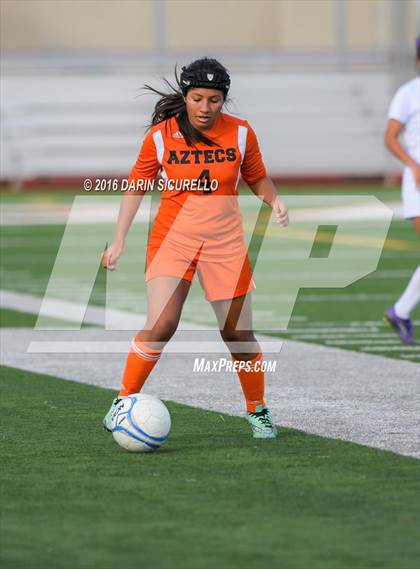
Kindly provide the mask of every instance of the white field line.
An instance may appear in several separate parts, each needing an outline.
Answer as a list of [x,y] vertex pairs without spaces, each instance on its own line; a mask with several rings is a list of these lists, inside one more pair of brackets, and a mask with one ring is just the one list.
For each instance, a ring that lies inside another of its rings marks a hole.
[[[6,252],[8,256],[7,263],[8,267],[15,266],[19,267],[36,263],[40,264],[44,263],[50,265],[51,263],[51,254],[47,252],[39,254],[20,254],[13,258],[14,253]],[[403,278],[408,280],[412,275],[414,271],[396,271],[391,274],[377,274],[380,272],[374,272],[369,275],[370,279],[386,280]],[[300,271],[293,275],[285,274],[281,276],[282,282],[297,282],[301,279],[308,279],[314,274],[308,271]],[[67,255],[65,259],[69,262],[77,260],[79,266],[84,264],[88,266],[93,262],[89,259],[84,259],[77,255]],[[332,271],[328,273],[331,278],[345,278],[346,273],[341,270],[336,272]],[[272,280],[278,282],[279,275],[266,275],[263,280]],[[127,254],[127,260],[132,257],[133,261],[138,262],[140,258],[138,254],[133,255]],[[355,274],[349,270],[348,276],[351,277]],[[33,243],[28,242],[28,247],[34,247]],[[353,300],[354,295],[350,295]],[[305,298],[310,297],[307,294]]]
[[[371,294],[367,293],[349,294],[330,294],[332,295],[324,294],[314,295],[302,293],[299,297],[299,302],[331,302],[335,301],[350,302],[362,302],[379,301],[384,302],[392,300],[395,300],[395,295],[389,294]],[[273,291],[273,294],[278,301],[295,301],[295,295],[289,294],[283,294]],[[269,301],[268,295],[263,295],[258,301]],[[273,301],[273,296],[271,296],[271,304]],[[31,275],[30,271],[27,271],[28,275]],[[22,273],[17,270],[18,275]]]
[[[366,329],[370,330],[370,327],[388,327],[388,324],[382,320],[376,321],[375,319],[374,321],[370,320],[371,321],[365,320],[367,321],[349,321],[348,323],[349,327],[356,327],[358,326],[362,329],[366,324]],[[308,328],[312,326],[319,327],[323,325],[331,327],[332,330],[337,330],[344,322],[339,320],[333,321],[329,321],[312,321],[308,324]],[[420,320],[413,319],[413,323],[416,325],[420,325]],[[348,329],[346,327],[342,329]],[[337,327],[333,326],[337,325]]]
[[[366,302],[377,301],[386,302],[395,300],[395,295],[389,293],[379,294],[360,293],[354,294],[323,294],[315,295],[307,294],[303,293],[299,295],[299,302],[331,302],[335,301],[352,302]],[[274,296],[277,301],[295,301],[296,299],[295,295],[289,294],[282,294],[273,290],[273,295],[271,298],[271,304],[272,304]],[[267,298],[265,301],[269,302]]]
[[[72,202],[36,201],[22,204],[3,204],[1,208],[1,225],[35,225],[66,224],[72,207]],[[76,216],[73,211],[72,223],[81,224],[104,223],[116,223],[118,212],[115,202],[107,204],[98,200],[97,204],[87,202],[83,209],[79,209]],[[149,222],[149,212],[145,209],[140,208],[136,216],[136,222]]]
[[[72,206],[72,202],[56,202],[45,200],[16,204],[3,204],[1,208],[1,225],[15,225],[62,224],[66,223]],[[292,222],[312,222],[322,218],[323,223],[329,222],[334,223],[350,220],[379,220],[384,219],[384,212],[382,207],[369,204],[356,202],[350,205],[341,207],[309,208],[303,208],[295,207],[291,213]],[[87,202],[84,208],[72,221],[80,224],[103,223],[115,223],[118,210],[113,199],[108,204],[98,200],[97,204]],[[402,219],[402,205],[398,202],[387,202],[386,205],[393,210],[395,218]],[[140,208],[138,220],[148,221],[149,216],[145,209]]]
[[303,333],[301,334],[314,333],[323,333],[327,334],[340,332],[352,334],[356,334],[366,332],[374,333],[378,331],[379,326],[359,327],[347,327],[343,326],[331,327],[312,327],[308,326],[307,328],[294,328],[287,331],[287,333],[291,334],[295,334]]
[[305,340],[318,340],[322,341],[331,340],[347,340],[351,343],[358,339],[365,339],[367,340],[380,338],[382,342],[384,339],[395,339],[395,333],[385,334],[376,333],[362,334],[357,334],[353,336],[354,340],[350,338],[348,334],[324,334],[320,333],[318,334],[290,334],[294,340],[304,341]]
[[[353,326],[319,327],[295,328],[284,333],[292,336],[297,340],[317,340],[322,341],[329,345],[357,345],[366,346],[370,344],[386,344],[395,345],[395,339],[393,334],[381,335],[380,339],[368,339],[377,337],[379,331],[377,325],[367,327]],[[46,343],[33,342],[28,349],[33,353],[51,353],[55,352],[72,353],[101,353],[107,351],[111,353],[126,353],[129,347],[124,343],[118,343],[107,342],[107,346],[98,345],[94,342],[81,345],[77,342],[66,343],[55,341]],[[0,290],[0,305],[7,308],[38,315],[41,303],[40,297],[33,295]],[[72,322],[79,322],[80,306],[76,303],[56,299],[48,301],[47,309],[43,315]],[[108,314],[116,329],[139,329],[144,326],[145,319],[143,315],[133,315],[122,310],[109,310]],[[100,307],[90,306],[84,320],[88,324],[104,325],[104,308]],[[189,340],[185,342],[170,342],[167,348],[168,352],[178,353],[195,351]],[[265,353],[279,352],[281,348],[281,341],[262,341]],[[202,349],[207,353],[220,351],[227,353],[226,347],[219,342],[207,342],[206,347]],[[179,330],[214,330],[213,327],[188,323],[181,323]],[[353,334],[357,338],[350,338]],[[360,339],[362,333],[364,339]]]
[[[36,295],[0,290],[0,307],[38,315],[41,307],[42,298]],[[86,308],[78,303],[49,298],[43,309],[43,316],[76,323],[79,330],[80,315]],[[28,351],[35,353],[50,353],[54,352],[85,353],[97,353],[98,347],[96,343],[85,342],[81,344],[77,342],[70,343],[53,340],[47,343],[33,341],[30,345]],[[144,327],[147,316],[122,310],[107,309],[106,314],[112,324],[111,331],[132,330],[136,331]],[[196,331],[196,340],[199,341],[199,332],[217,332],[217,340],[213,342],[206,341],[202,351],[217,353],[229,353],[226,347],[219,337],[218,330],[214,327],[194,324],[189,322],[180,322],[177,330],[187,332]],[[85,323],[103,326],[105,321],[105,308],[89,305],[83,320]],[[171,341],[165,349],[169,353],[190,353],[198,351],[196,344],[189,338],[184,341]],[[265,353],[279,353],[283,342],[276,338],[257,336]],[[115,345],[112,342],[108,342],[110,353],[128,353],[129,344],[123,346],[119,344]],[[68,330],[70,326],[51,326],[46,329],[63,330]],[[40,330],[45,329],[40,327],[35,329]]]
[[[388,293],[373,293],[375,294],[367,293],[343,294],[321,294],[317,295],[307,294],[303,292],[299,297],[299,302],[332,302],[336,301],[341,302],[360,302],[383,301],[395,300],[395,295]],[[286,295],[276,294],[276,298],[280,300],[287,299],[291,299],[290,295]]]
[[[412,275],[414,271],[403,270],[405,271],[397,271],[388,273],[384,271],[382,275],[380,271],[374,271],[368,275],[369,279],[384,280],[405,278],[409,279]],[[301,271],[299,270],[291,274],[285,273],[281,273],[281,280],[285,282],[291,282],[295,281],[299,283],[299,279],[305,279],[308,283],[313,275],[313,272],[309,271]],[[335,279],[342,278],[346,278],[350,279],[354,276],[354,272],[350,269],[347,271],[341,269],[336,271],[330,269],[328,272],[328,276]],[[265,280],[279,281],[279,274],[277,271],[276,273],[264,275]],[[278,258],[276,260],[281,264],[282,259]],[[418,255],[420,258],[420,248]],[[266,253],[262,253],[263,258]]]
[[387,346],[367,346],[360,349],[364,352],[366,351],[383,352],[403,352],[405,351],[417,353],[419,352],[419,346],[415,346],[403,345],[398,344],[391,347]]
[[[413,271],[409,270],[392,270],[378,270],[370,274],[369,277],[371,279],[394,279],[407,278],[411,278]],[[420,255],[420,249],[419,252]]]
[[[350,339],[340,340],[342,339],[334,340],[327,340],[326,343],[328,345],[373,345],[377,344],[381,345],[400,346],[400,343],[396,340],[396,336],[392,339],[360,339],[362,340],[354,339]],[[420,346],[416,348],[418,349],[420,348]]]
[[[337,221],[362,220],[379,220],[388,219],[381,205],[382,204],[374,205],[363,202],[358,203],[356,202],[350,205],[337,207],[307,208],[293,208],[291,215],[291,221],[305,222],[306,221],[310,222],[318,219],[322,219],[324,224],[329,220],[332,224]],[[384,202],[387,207],[393,210],[394,218],[399,219],[403,219],[403,210],[401,202]]]
[[[42,246],[51,242],[42,238],[33,237],[29,239],[25,238],[13,237],[8,236],[1,238],[5,246],[10,248],[21,247],[23,248],[28,247]],[[266,250],[265,249],[261,257],[265,261],[280,262],[286,260],[296,260],[296,252],[291,249],[287,251],[282,251],[281,255],[281,259],[280,261],[278,251]],[[395,257],[401,258],[401,251],[399,250],[384,249],[382,255],[388,258]],[[419,251],[414,249],[404,249],[404,258],[412,257],[419,258]],[[375,273],[371,273],[370,278],[374,278]],[[390,275],[390,278],[398,278],[400,277]],[[131,255],[128,251],[124,255]],[[392,274],[394,272],[390,270]]]
[[[395,250],[393,251],[389,249],[385,249],[382,253],[383,258],[396,258],[400,259],[401,257],[401,251],[399,250]],[[413,249],[405,249],[403,253],[404,257],[404,258],[413,257],[417,259],[418,261],[419,257],[419,250]]]
[[[344,327],[342,321],[336,321],[333,327],[334,321],[314,321],[303,327],[290,329],[281,333],[295,335],[332,334],[336,337],[337,333],[352,334],[366,333],[375,335],[380,329],[388,326],[384,321],[353,321]],[[36,294],[23,293],[6,290],[0,290],[0,305],[5,308],[34,314],[38,314],[42,303],[42,298]],[[51,299],[43,307],[43,314],[49,317],[79,323],[80,304],[58,299]],[[145,316],[140,314],[133,315],[131,311],[108,309],[108,313],[111,320],[118,330],[118,325],[123,325],[122,329],[136,329],[145,325]],[[86,323],[102,326],[104,322],[104,307],[90,305],[84,319]],[[214,327],[189,323],[181,323],[180,329],[197,330],[214,329]],[[306,317],[293,317],[292,322],[305,321]],[[420,320],[414,323],[419,324]]]
[[[110,340],[102,341],[47,341],[32,341],[29,345],[27,352],[33,354],[122,354],[126,355],[130,348],[131,341],[114,341]],[[221,354],[228,357],[230,353],[226,346],[220,341],[214,341],[206,340],[201,343],[197,335],[195,343],[190,339],[182,341],[180,340],[172,340],[165,348],[165,352],[169,354],[186,354],[197,353],[197,348],[199,347],[201,355],[210,354]],[[270,354],[278,354],[281,348],[282,342],[265,341],[258,337],[262,350],[265,355]]]
[[[357,302],[382,301],[388,301],[391,299],[395,299],[395,295],[388,293],[354,293],[350,294],[346,293],[338,294],[306,294],[302,288],[299,297],[299,302],[315,302],[319,301],[323,302],[331,300],[334,301]],[[259,301],[264,302],[273,302],[273,296],[276,300],[283,301],[288,301],[295,298],[294,295],[288,294],[283,294],[278,292],[279,288],[277,287],[272,293],[271,295],[264,294],[258,296]],[[328,287],[320,287],[324,289]]]

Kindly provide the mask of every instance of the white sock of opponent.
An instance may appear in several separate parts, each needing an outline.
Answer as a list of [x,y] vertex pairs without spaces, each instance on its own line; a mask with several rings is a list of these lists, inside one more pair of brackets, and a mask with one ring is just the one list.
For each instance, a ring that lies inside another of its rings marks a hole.
[[396,303],[394,307],[395,312],[399,318],[408,319],[410,316],[410,314],[420,301],[420,267],[417,267],[407,287],[404,292],[400,298]]

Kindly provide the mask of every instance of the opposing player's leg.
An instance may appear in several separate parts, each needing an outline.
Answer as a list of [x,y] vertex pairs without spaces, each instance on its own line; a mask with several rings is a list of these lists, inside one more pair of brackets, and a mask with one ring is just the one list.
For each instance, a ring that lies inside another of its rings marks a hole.
[[[420,267],[416,268],[405,290],[395,304],[387,309],[384,316],[385,321],[388,322],[398,335],[401,341],[405,344],[412,344],[414,341],[414,326],[410,316],[412,312],[420,302]],[[420,216],[410,218],[417,232],[420,238]],[[420,193],[419,198],[420,201]]]
[[414,326],[410,317],[411,313],[420,302],[420,267],[417,267],[402,295],[395,304],[387,309],[384,318],[392,327],[396,332],[403,343],[411,345],[414,341]]
[[147,282],[147,320],[144,328],[134,337],[127,357],[119,394],[113,401],[109,410],[103,420],[103,424],[106,430],[111,430],[112,420],[122,398],[139,392],[153,369],[159,360],[165,345],[176,331],[181,314],[183,305],[190,289],[191,282],[177,277],[162,277],[154,278]]
[[245,398],[247,413],[247,418],[250,423],[254,438],[275,438],[278,433],[264,399],[264,373],[261,368],[262,356],[261,348],[253,333],[252,326],[252,314],[251,295],[247,294],[230,300],[212,301],[212,306],[217,318],[221,335],[229,349],[238,368],[238,375]]

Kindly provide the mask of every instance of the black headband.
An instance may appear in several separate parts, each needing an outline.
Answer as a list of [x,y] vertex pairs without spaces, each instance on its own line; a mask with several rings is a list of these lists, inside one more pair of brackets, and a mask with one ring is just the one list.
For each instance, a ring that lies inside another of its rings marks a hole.
[[194,87],[210,88],[223,90],[226,95],[230,87],[230,77],[227,72],[222,72],[211,70],[205,71],[207,70],[188,71],[186,67],[184,66],[181,73],[180,80],[182,91],[184,96],[189,88]]

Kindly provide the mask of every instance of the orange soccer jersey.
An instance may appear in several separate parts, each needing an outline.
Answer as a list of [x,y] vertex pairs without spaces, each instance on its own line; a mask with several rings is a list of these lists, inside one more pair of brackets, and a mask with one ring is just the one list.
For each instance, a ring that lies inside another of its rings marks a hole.
[[192,280],[196,269],[208,301],[233,298],[247,293],[255,287],[244,241],[242,221],[237,202],[239,174],[250,185],[267,176],[255,133],[246,121],[220,113],[212,127],[204,134],[216,144],[211,147],[199,142],[189,147],[180,132],[176,119],[172,118],[153,126],[145,136],[138,158],[129,176],[130,185],[141,180],[155,180],[160,173],[158,187],[162,194],[161,204],[153,224],[149,239],[146,263],[146,280],[159,276],[172,276]]

